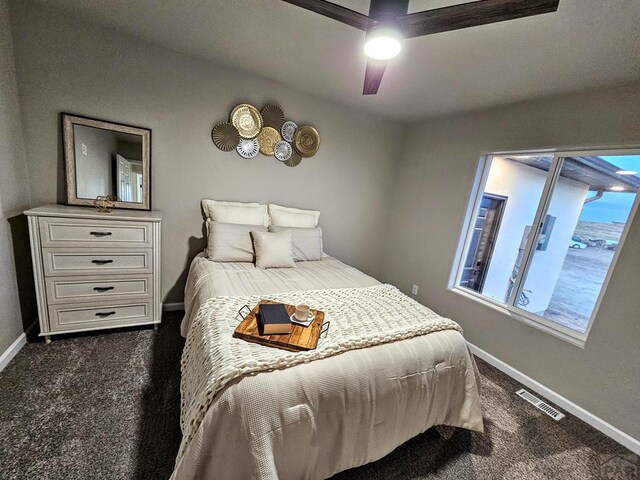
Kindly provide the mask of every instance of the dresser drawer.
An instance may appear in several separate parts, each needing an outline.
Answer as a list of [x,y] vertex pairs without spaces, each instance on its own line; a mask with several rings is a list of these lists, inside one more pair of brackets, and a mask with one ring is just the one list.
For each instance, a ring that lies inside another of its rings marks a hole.
[[152,224],[143,222],[132,222],[107,220],[73,219],[66,218],[40,217],[39,222],[42,247],[78,247],[83,248],[104,247],[117,248],[121,247],[132,248],[150,248],[152,244]]
[[48,304],[55,304],[75,302],[79,302],[124,300],[134,298],[143,298],[152,296],[152,275],[120,276],[100,276],[92,277],[88,276],[78,277],[47,277],[45,281]]
[[91,304],[72,304],[50,305],[48,309],[51,332],[75,331],[95,329],[116,326],[127,326],[153,322],[153,308],[151,300],[140,300],[142,301],[119,302],[105,303],[101,305]]
[[88,275],[123,274],[143,274],[152,273],[152,250],[127,251],[106,249],[95,249],[91,251],[85,250],[42,248],[42,257],[45,276]]

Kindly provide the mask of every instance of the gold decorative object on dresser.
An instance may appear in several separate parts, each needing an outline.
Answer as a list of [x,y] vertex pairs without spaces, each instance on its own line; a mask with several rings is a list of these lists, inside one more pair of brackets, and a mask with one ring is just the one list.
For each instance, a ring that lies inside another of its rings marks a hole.
[[118,197],[114,195],[105,195],[103,196],[97,196],[94,202],[94,206],[98,212],[103,213],[110,213],[116,207],[114,202],[118,200]]
[[161,213],[156,211],[118,210],[108,214],[86,208],[57,205],[48,205],[25,211],[28,220],[41,336],[49,343],[52,335],[137,325],[152,324],[157,328],[161,321]]

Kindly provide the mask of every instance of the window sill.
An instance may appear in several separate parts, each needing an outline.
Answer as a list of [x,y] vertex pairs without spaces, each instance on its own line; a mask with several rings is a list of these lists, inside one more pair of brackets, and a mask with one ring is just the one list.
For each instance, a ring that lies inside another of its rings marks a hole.
[[490,300],[478,294],[455,287],[449,287],[448,290],[456,294],[481,304],[522,323],[553,336],[580,348],[584,349],[586,341],[586,335],[577,332],[574,334],[566,332],[557,328],[535,320],[508,309],[506,306]]

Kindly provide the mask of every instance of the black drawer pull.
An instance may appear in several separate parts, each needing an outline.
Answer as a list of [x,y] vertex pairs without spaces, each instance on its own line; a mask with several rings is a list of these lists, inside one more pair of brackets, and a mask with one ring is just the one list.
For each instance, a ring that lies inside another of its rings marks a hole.
[[107,291],[112,290],[116,287],[112,286],[108,286],[106,287],[94,287],[93,290],[99,292],[103,292]]
[[109,311],[111,312],[99,312],[95,313],[95,316],[102,318],[110,316],[115,314],[117,312],[113,311]]
[[105,232],[97,231],[88,232],[90,233],[90,235],[99,237],[108,236],[112,235],[112,232]]
[[113,260],[110,259],[106,260],[99,260],[95,259],[97,260],[92,260],[91,263],[93,263],[97,265],[101,265],[113,263]]

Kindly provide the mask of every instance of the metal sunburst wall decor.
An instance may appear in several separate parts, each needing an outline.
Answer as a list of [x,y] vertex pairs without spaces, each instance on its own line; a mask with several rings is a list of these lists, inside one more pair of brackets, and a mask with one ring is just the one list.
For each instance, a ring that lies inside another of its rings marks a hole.
[[256,157],[258,153],[273,157],[286,166],[294,167],[300,164],[303,158],[310,158],[316,154],[320,145],[320,137],[318,132],[314,127],[307,125],[298,126],[296,122],[287,119],[279,106],[271,104],[265,105],[260,111],[253,105],[243,103],[234,107],[230,113],[228,122],[220,122],[213,127],[212,134],[213,143],[221,150],[227,152],[235,150],[240,157],[247,159]]

